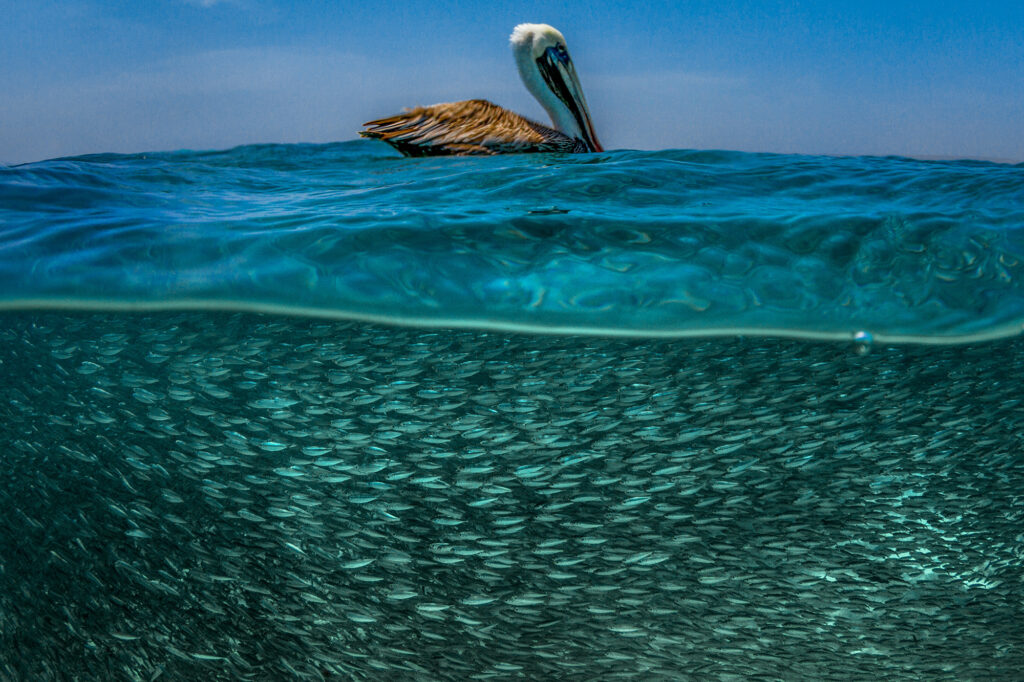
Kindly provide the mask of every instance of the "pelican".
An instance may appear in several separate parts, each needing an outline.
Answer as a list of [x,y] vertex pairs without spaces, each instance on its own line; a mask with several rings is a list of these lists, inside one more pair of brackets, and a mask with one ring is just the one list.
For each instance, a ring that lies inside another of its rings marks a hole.
[[594,131],[588,107],[573,63],[568,53],[563,35],[548,24],[523,24],[517,25],[509,38],[520,75],[526,87],[549,114],[554,128],[537,123],[485,100],[470,100],[408,109],[397,115],[368,122],[361,136],[385,141],[407,156],[460,155],[488,155],[506,153],[562,152],[579,153],[603,151]]

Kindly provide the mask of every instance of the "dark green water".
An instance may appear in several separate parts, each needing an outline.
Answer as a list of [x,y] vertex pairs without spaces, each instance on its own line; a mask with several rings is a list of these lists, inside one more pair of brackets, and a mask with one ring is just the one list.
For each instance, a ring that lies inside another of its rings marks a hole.
[[4,463],[0,486],[0,679],[434,679],[1013,680],[1024,670],[1024,411],[1021,407],[1024,343],[1017,338],[977,345],[895,347],[751,338],[644,340],[399,328],[278,316],[224,313],[90,313],[25,311],[0,315],[0,444]]

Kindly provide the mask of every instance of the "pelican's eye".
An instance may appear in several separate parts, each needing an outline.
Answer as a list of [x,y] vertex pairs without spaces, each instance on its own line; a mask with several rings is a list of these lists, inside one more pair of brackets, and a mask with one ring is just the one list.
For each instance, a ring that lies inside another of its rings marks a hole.
[[538,63],[547,61],[552,65],[559,63],[563,66],[567,66],[571,63],[569,55],[564,45],[558,44],[546,49],[542,55],[537,59]]

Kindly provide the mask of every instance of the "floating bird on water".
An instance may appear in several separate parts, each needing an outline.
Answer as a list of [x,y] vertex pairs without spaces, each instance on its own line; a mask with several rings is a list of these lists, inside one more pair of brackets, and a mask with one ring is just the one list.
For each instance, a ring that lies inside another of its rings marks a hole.
[[561,152],[581,153],[604,151],[597,139],[581,86],[561,33],[547,24],[521,24],[515,27],[510,40],[520,74],[527,88],[550,115],[554,128],[532,121],[485,100],[472,100],[413,108],[395,116],[369,122],[360,136],[383,140],[408,156],[455,155],[486,155],[504,153]]

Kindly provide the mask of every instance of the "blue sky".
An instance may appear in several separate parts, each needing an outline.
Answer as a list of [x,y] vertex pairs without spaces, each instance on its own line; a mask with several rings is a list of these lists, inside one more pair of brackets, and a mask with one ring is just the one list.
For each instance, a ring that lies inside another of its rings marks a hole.
[[351,140],[365,120],[398,112],[404,106],[482,97],[542,121],[545,113],[521,86],[506,39],[516,23],[550,22],[564,33],[586,92],[599,137],[606,148],[712,148],[793,153],[884,154],[1024,160],[1024,2],[937,0],[931,2],[715,0],[624,2],[485,2],[481,0],[384,3],[258,0],[6,0],[0,42],[0,163],[15,163],[80,153],[223,148],[247,143]]

